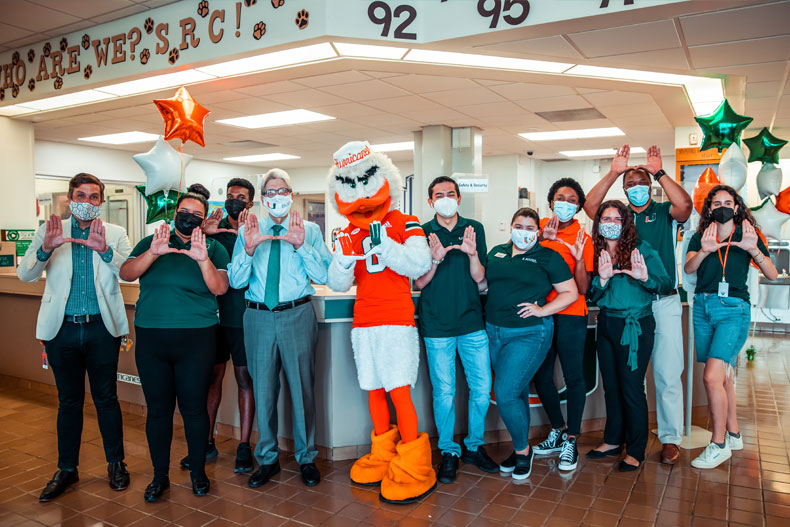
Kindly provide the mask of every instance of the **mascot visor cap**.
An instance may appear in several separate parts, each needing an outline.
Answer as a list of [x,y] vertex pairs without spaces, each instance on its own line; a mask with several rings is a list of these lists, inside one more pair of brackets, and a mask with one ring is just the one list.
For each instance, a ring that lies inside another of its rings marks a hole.
[[333,154],[334,162],[335,166],[340,169],[356,165],[366,159],[371,153],[371,149],[369,143],[366,141],[353,141],[346,144]]

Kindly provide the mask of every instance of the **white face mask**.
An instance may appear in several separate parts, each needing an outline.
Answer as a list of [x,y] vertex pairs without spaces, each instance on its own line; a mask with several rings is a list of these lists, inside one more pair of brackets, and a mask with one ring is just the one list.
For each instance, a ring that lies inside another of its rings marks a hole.
[[101,210],[101,208],[88,202],[78,202],[70,201],[69,204],[71,213],[77,220],[84,221],[91,221],[99,217]]
[[280,218],[287,215],[292,204],[293,200],[290,195],[284,196],[277,195],[273,197],[264,197],[264,204],[270,215]]
[[533,247],[537,241],[538,231],[531,231],[524,229],[517,229],[513,228],[511,232],[511,239],[515,246],[520,250],[527,250]]
[[447,197],[443,197],[438,199],[433,202],[433,207],[437,214],[443,217],[448,218],[452,217],[456,214],[457,210],[459,204],[455,198]]

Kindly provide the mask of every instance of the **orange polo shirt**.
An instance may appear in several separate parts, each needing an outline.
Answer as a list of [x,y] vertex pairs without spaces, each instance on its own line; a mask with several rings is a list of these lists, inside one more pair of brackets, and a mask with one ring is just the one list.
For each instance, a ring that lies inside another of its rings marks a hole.
[[[568,265],[573,274],[575,271],[576,261],[571,254],[569,249],[562,243],[558,239],[553,241],[541,241],[540,244],[559,253]],[[576,241],[577,236],[581,226],[575,218],[572,223],[567,227],[558,231],[557,238],[562,240],[569,244],[573,245]],[[586,316],[588,311],[584,295],[579,295],[576,301],[558,314],[567,315]],[[593,267],[594,250],[591,236],[585,234],[585,245],[583,251],[583,260],[587,271],[592,273],[594,266]],[[559,294],[553,289],[547,297],[547,302],[553,300]],[[541,230],[550,218],[543,218],[540,222]]]

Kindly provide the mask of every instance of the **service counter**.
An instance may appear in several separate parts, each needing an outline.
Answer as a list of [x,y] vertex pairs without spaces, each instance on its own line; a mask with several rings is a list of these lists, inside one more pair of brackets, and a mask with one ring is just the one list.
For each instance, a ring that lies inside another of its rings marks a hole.
[[[318,286],[313,302],[319,324],[318,346],[316,352],[316,441],[322,457],[338,460],[354,458],[368,449],[371,426],[367,403],[367,394],[359,388],[350,340],[350,336],[355,290],[340,294],[330,291],[323,286]],[[44,279],[35,283],[23,283],[12,272],[0,273],[0,374],[52,386],[54,381],[51,371],[42,368],[42,345],[35,337],[36,318],[44,288]],[[595,351],[595,318],[598,310],[592,307],[585,351],[584,369],[588,395],[584,416],[583,431],[603,429],[605,410]],[[138,382],[133,347],[120,355],[118,394],[125,410],[143,412],[146,404]],[[423,348],[418,379],[412,393],[422,431],[427,431],[432,438],[437,435],[433,420],[430,382]],[[237,393],[232,368],[227,368],[222,401],[218,417],[218,434],[238,436]],[[281,447],[291,447],[291,412],[287,383],[283,377],[278,413]],[[456,434],[465,433],[468,393],[460,362],[457,360]],[[504,441],[509,438],[495,405],[491,405],[486,421],[486,442]],[[134,307],[139,291],[138,284],[122,282],[121,289],[130,322],[132,344],[135,340],[133,324]],[[531,413],[532,435],[546,433],[548,420],[536,396],[531,398],[533,408]],[[702,386],[701,369],[698,365],[695,369],[694,406],[706,404]],[[654,410],[655,397],[651,370],[646,382],[650,411]],[[687,335],[688,308],[684,303],[683,332]],[[558,386],[564,386],[559,366],[556,380]],[[415,303],[419,293],[414,292]]]

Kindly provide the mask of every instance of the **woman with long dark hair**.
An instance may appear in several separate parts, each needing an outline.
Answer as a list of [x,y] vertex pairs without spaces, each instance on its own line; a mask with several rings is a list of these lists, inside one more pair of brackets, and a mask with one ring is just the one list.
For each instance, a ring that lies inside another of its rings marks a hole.
[[693,310],[694,335],[697,361],[705,364],[704,379],[713,429],[711,442],[691,464],[697,468],[714,468],[731,457],[732,450],[741,450],[743,445],[738,426],[732,367],[736,365],[738,356],[746,341],[750,322],[750,307],[747,283],[749,264],[754,263],[770,281],[776,279],[777,272],[768,255],[768,250],[756,231],[758,227],[748,208],[735,190],[727,185],[718,185],[711,189],[703,203],[698,228],[690,240],[684,268],[686,273],[697,273]]
[[627,454],[618,467],[622,473],[638,469],[644,459],[648,436],[648,410],[644,387],[644,379],[653,349],[655,322],[652,312],[652,302],[655,295],[670,290],[672,283],[656,251],[647,243],[638,239],[632,215],[623,203],[616,201],[607,201],[600,206],[595,216],[592,230],[595,270],[589,296],[599,307],[597,342],[599,363],[604,387],[607,416],[603,443],[586,455],[593,459],[619,455],[625,442]]

